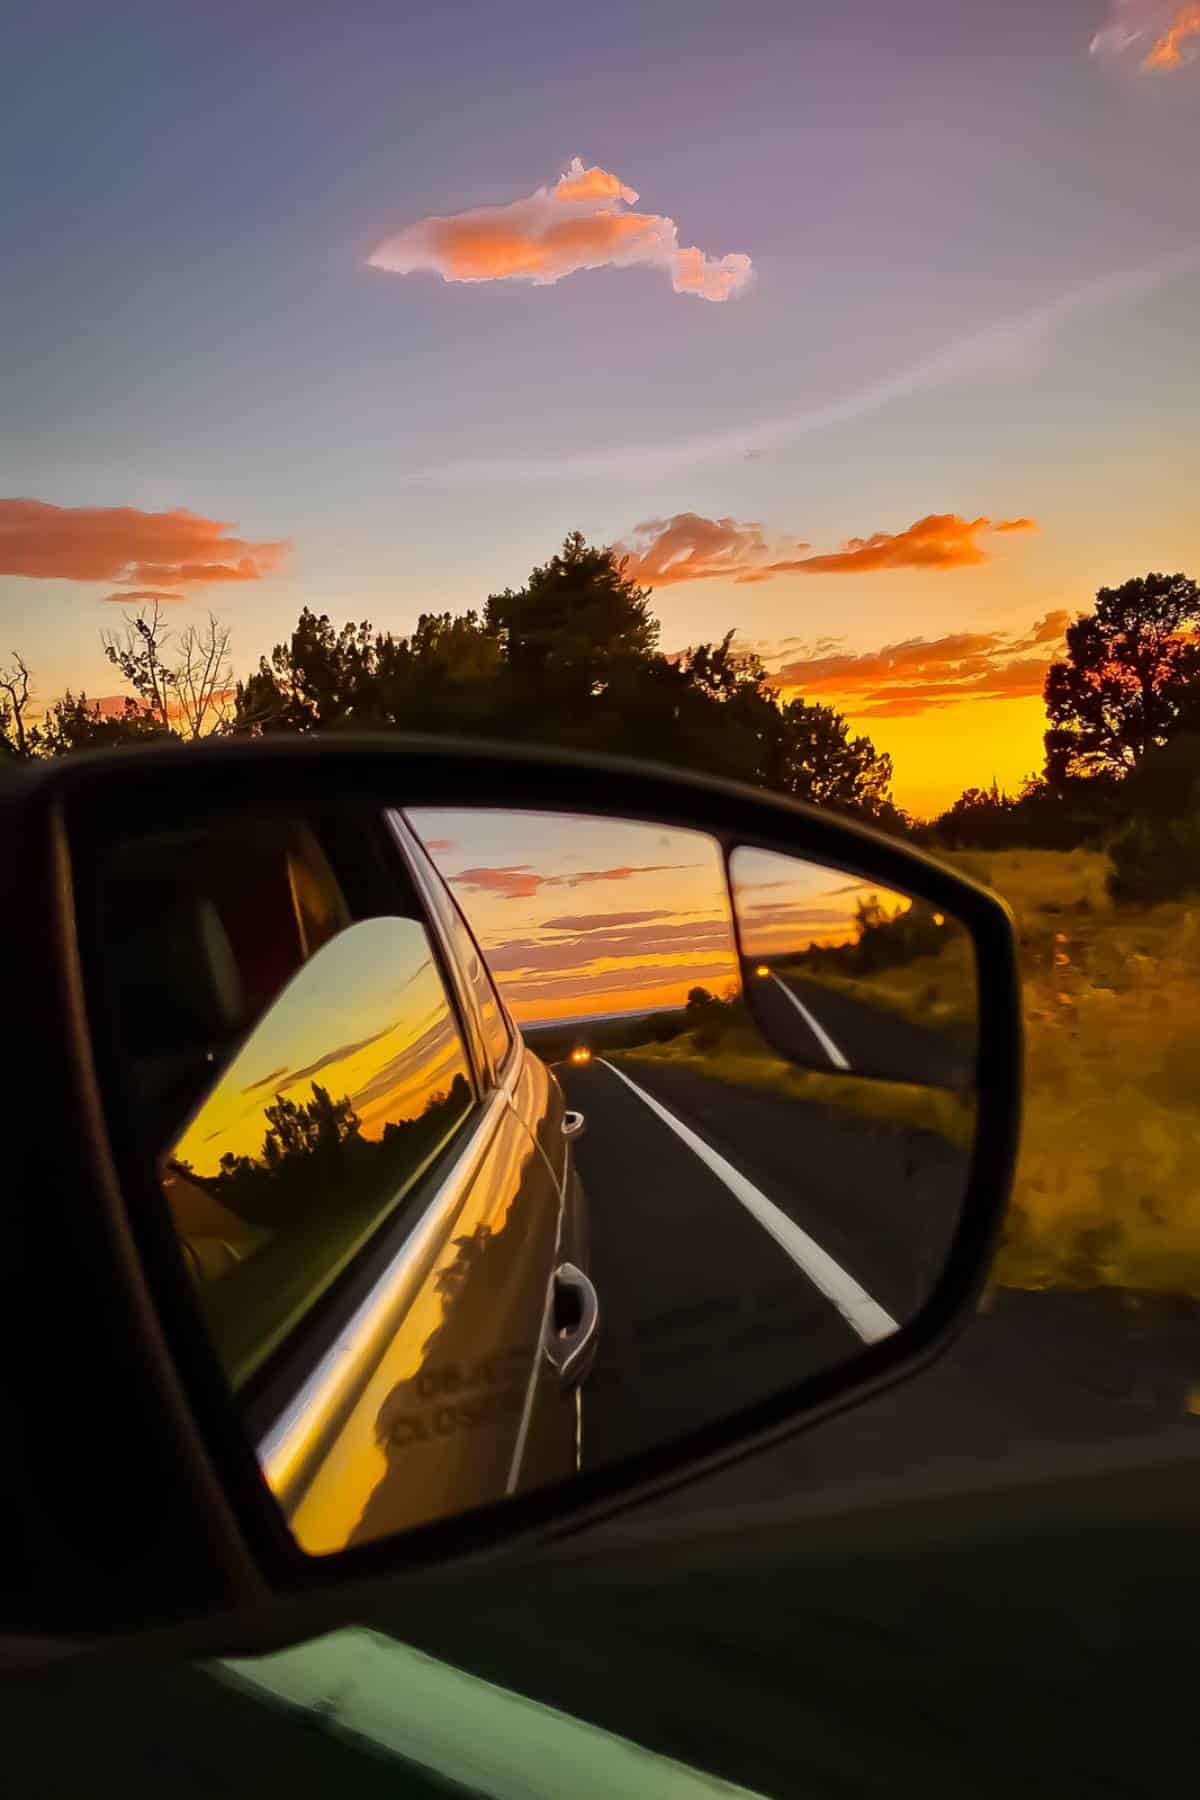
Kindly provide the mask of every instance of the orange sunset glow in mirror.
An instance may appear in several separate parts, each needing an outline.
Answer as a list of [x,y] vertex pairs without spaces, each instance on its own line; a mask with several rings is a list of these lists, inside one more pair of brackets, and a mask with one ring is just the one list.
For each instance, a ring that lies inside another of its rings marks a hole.
[[417,809],[408,816],[471,923],[512,1015],[524,1027],[680,1008],[697,983],[723,996],[739,987],[739,978],[726,883],[716,841],[699,833],[587,815]]
[[160,1163],[160,1181],[222,1359],[234,1384],[251,1374],[395,1206],[464,1116],[472,1100],[466,1062],[424,927],[409,918],[373,918],[347,928],[305,964],[258,1023]]
[[870,1076],[904,1083],[965,1089],[971,1085],[978,1020],[977,979],[971,937],[961,923],[914,897],[803,858],[738,845],[730,857],[730,873],[741,948],[747,971],[746,992],[761,1032],[791,1059],[826,1073]]

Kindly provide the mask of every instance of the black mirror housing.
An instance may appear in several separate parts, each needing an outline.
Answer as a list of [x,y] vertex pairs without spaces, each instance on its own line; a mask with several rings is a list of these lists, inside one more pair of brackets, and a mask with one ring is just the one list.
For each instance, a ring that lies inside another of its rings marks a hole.
[[[1021,1062],[1019,990],[1012,922],[998,898],[901,842],[838,816],[751,790],[621,761],[394,735],[382,738],[264,740],[70,758],[9,774],[0,789],[3,988],[17,1055],[8,1076],[5,1243],[0,1248],[0,1327],[9,1427],[4,1484],[0,1631],[90,1639],[192,1621],[229,1621],[226,1648],[247,1642],[238,1621],[268,1601],[303,1601],[306,1625],[337,1623],[357,1584],[564,1533],[744,1454],[915,1372],[945,1347],[975,1306],[1007,1201],[1018,1139]],[[298,794],[332,811],[369,806],[474,807],[565,814],[590,812],[712,835],[728,857],[736,845],[828,863],[957,919],[971,939],[978,976],[975,1134],[961,1214],[940,1276],[916,1313],[845,1367],[808,1373],[742,1413],[561,1485],[511,1498],[322,1559],[303,1555],[284,1522],[230,1402],[229,1386],[200,1324],[190,1281],[157,1194],[141,1175],[134,1124],[104,1103],[115,1082],[93,974],[105,950],[97,940],[93,885],[99,859],[130,827],[211,809],[284,806]]]

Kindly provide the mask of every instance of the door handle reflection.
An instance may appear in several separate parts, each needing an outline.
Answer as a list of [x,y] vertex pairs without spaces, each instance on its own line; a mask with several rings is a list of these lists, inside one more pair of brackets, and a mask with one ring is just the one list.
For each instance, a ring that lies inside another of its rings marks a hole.
[[595,1289],[589,1278],[572,1263],[564,1262],[555,1270],[543,1338],[543,1352],[564,1386],[578,1384],[585,1378],[592,1364],[598,1344],[599,1306]]

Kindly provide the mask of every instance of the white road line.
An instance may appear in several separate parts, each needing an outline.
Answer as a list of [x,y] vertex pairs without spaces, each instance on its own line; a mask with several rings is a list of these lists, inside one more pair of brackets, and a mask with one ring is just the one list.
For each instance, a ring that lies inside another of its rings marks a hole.
[[789,986],[773,971],[771,978],[802,1017],[835,1067],[847,1071],[851,1069],[851,1063],[820,1023]]
[[864,1343],[874,1343],[899,1330],[898,1322],[866,1292],[840,1264],[732,1164],[650,1094],[605,1059],[597,1059],[635,1093],[686,1144],[727,1187],[833,1305]]

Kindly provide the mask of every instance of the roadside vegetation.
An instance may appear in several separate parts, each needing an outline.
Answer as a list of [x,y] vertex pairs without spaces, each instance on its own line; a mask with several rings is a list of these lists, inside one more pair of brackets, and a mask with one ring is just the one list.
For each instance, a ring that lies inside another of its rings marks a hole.
[[771,1091],[793,1100],[844,1110],[896,1129],[932,1132],[959,1148],[970,1146],[973,1129],[973,1106],[969,1098],[946,1089],[801,1068],[774,1053],[750,1018],[743,1000],[735,994],[720,998],[699,987],[692,989],[682,1021],[671,1036],[608,1053],[616,1064],[682,1067],[717,1081]]
[[1112,892],[1118,869],[1104,851],[955,853],[949,859],[1005,896],[1017,918],[1025,996],[1027,1099],[1017,1180],[995,1278],[1003,1285],[1034,1288],[1107,1286],[1200,1295],[1200,894],[1148,904],[1121,903]]
[[[1016,794],[970,787],[936,820],[916,823],[893,803],[891,760],[831,706],[780,693],[759,658],[738,649],[734,633],[673,655],[662,652],[648,592],[627,579],[619,557],[573,533],[523,587],[489,595],[477,611],[422,616],[406,637],[304,610],[289,637],[238,680],[227,631],[215,621],[172,634],[155,606],[104,637],[106,658],[128,692],[101,704],[71,692],[45,705],[20,654],[0,669],[0,764],[157,740],[371,728],[482,735],[647,757],[755,784],[853,814],[940,852],[1005,896],[1018,918],[1025,981],[1028,1079],[1023,1154],[997,1276],[1010,1286],[1119,1286],[1200,1295],[1200,587],[1184,574],[1149,573],[1101,590],[1066,628],[1064,655],[1047,665],[1045,764]],[[968,1115],[953,1093],[796,1069],[769,1053],[737,1003],[701,991],[682,1016],[606,1027],[606,1054],[675,1063],[960,1139]],[[969,1028],[969,968],[962,940],[935,944],[929,917],[869,920],[848,954],[805,957],[804,974],[854,991],[951,1033]],[[907,936],[903,954],[876,955]]]
[[799,976],[896,1013],[910,1022],[948,1037],[969,1049],[977,1031],[977,990],[972,942],[962,925],[918,901],[891,910],[873,894],[858,903],[854,939],[838,945],[813,944],[805,950],[772,959],[777,972]]

